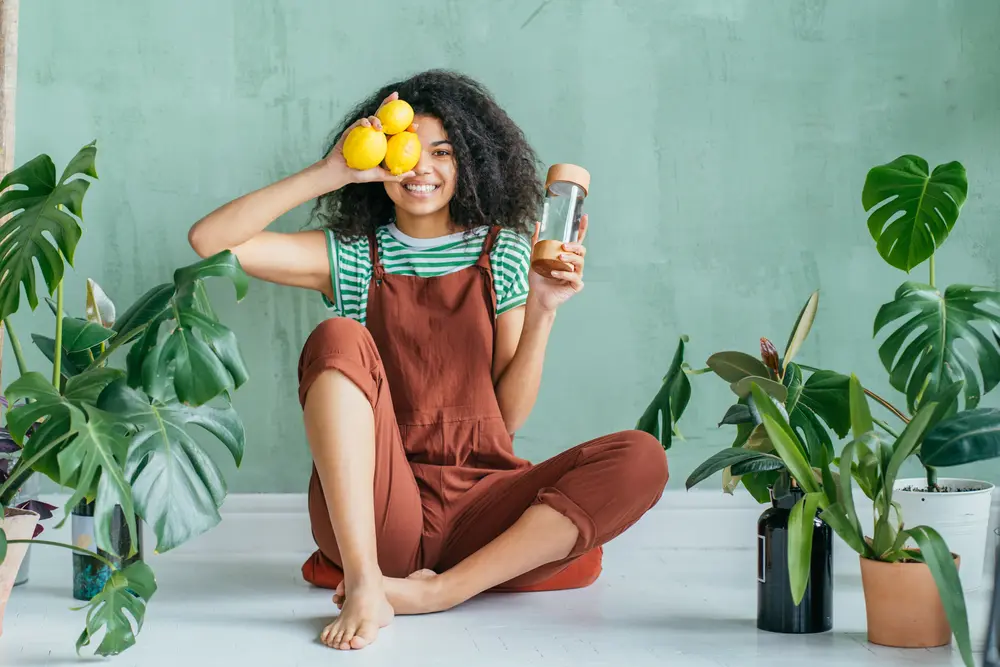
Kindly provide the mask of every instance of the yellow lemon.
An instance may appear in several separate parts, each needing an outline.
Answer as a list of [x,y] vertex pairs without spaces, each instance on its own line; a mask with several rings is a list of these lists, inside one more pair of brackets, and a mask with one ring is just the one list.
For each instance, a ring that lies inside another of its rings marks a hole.
[[414,112],[411,106],[407,102],[397,99],[386,104],[379,109],[377,113],[378,118],[382,124],[383,132],[388,135],[395,135],[407,129],[412,124],[414,117]]
[[389,139],[385,156],[385,163],[391,174],[398,176],[413,169],[419,161],[421,153],[421,142],[414,132],[404,131],[393,136]]
[[370,127],[359,126],[351,130],[344,142],[343,151],[345,161],[350,168],[363,171],[378,166],[385,157],[387,148],[387,140],[383,133]]

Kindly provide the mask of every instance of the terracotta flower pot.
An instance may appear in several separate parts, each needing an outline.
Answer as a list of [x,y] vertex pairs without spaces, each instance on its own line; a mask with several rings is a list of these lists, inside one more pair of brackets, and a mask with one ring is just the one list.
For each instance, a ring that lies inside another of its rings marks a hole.
[[[0,566],[0,635],[2,635],[5,608],[16,579],[22,560],[28,548],[28,544],[8,544],[6,558]],[[39,518],[37,513],[25,510],[10,508],[5,511],[0,523],[6,535],[7,540],[21,540],[32,539],[35,526]]]
[[[926,564],[914,562],[902,563],[886,563],[861,557],[860,561],[867,616],[868,641],[875,644],[904,648],[924,648],[944,646],[951,642],[952,631],[946,616],[937,587],[929,568]],[[956,568],[960,563],[960,558],[955,556]]]

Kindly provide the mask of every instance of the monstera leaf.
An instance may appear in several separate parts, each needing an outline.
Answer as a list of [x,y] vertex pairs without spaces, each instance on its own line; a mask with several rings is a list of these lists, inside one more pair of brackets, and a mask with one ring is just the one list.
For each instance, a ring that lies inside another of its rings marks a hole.
[[248,278],[231,252],[226,251],[175,272],[173,291],[158,313],[151,307],[163,302],[167,292],[159,288],[143,296],[142,307],[130,309],[116,325],[133,332],[142,324],[143,334],[130,350],[126,360],[130,385],[142,389],[157,401],[164,402],[168,395],[175,394],[180,401],[192,405],[202,405],[226,392],[239,387],[247,380],[248,373],[238,348],[235,334],[217,320],[204,293],[203,280],[209,277],[229,277],[236,289],[237,300],[242,300],[248,288]]
[[690,382],[685,372],[684,351],[685,345],[688,340],[687,336],[681,336],[671,364],[659,390],[638,421],[636,428],[652,435],[660,440],[662,447],[666,450],[671,447],[673,436],[678,434],[676,424],[680,419],[690,399],[691,393]]
[[68,485],[71,481],[77,490],[67,504],[71,508],[86,497],[95,497],[95,532],[97,545],[105,551],[127,558],[134,554],[117,554],[111,538],[111,531],[115,516],[115,507],[122,507],[133,550],[136,538],[135,512],[133,508],[132,493],[123,471],[128,445],[121,422],[113,415],[89,406],[85,410],[87,418],[86,423],[71,426],[77,434],[57,456],[60,473],[60,482]]
[[954,226],[967,196],[968,185],[964,166],[956,161],[940,165],[929,174],[928,162],[918,156],[904,155],[889,163],[870,169],[862,193],[862,204],[869,214],[868,228],[877,245],[878,252],[890,265],[907,272],[932,256],[936,249],[943,243]]
[[139,513],[157,534],[157,551],[163,553],[208,530],[220,521],[218,510],[224,500],[227,489],[222,473],[209,455],[186,430],[189,425],[200,426],[219,439],[229,450],[237,466],[241,463],[245,441],[244,427],[232,407],[189,406],[178,402],[172,397],[165,403],[148,400],[144,394],[119,381],[108,386],[100,398],[98,406],[132,425],[126,469]]
[[86,626],[76,642],[77,653],[104,629],[105,633],[95,653],[105,657],[119,654],[136,643],[136,635],[142,628],[147,604],[157,590],[154,574],[146,563],[138,561],[123,569],[113,572],[101,592],[89,601]]
[[875,335],[893,323],[899,323],[879,348],[880,359],[890,374],[890,383],[896,390],[906,393],[908,409],[913,413],[922,401],[932,400],[946,387],[959,380],[964,380],[965,409],[976,408],[981,397],[1000,383],[1000,349],[994,337],[1000,334],[1000,292],[970,285],[950,285],[943,294],[928,285],[908,282],[900,286],[893,301],[882,306],[876,316],[874,326]]
[[54,292],[64,273],[64,260],[72,265],[75,249],[82,232],[74,216],[81,217],[83,198],[91,182],[84,178],[73,178],[82,175],[96,178],[95,162],[96,145],[92,143],[80,150],[67,166],[58,182],[54,164],[48,155],[40,155],[9,173],[0,183],[0,219],[11,216],[0,228],[0,320],[18,311],[20,304],[20,290],[23,285],[32,311],[39,305],[35,281],[35,262],[41,270],[49,294]]

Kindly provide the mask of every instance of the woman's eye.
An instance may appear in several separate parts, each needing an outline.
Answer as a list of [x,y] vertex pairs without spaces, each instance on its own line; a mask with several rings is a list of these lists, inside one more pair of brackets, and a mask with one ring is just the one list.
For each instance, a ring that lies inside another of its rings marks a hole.
[[451,154],[446,150],[438,150],[433,153],[434,156],[445,157],[449,156]]

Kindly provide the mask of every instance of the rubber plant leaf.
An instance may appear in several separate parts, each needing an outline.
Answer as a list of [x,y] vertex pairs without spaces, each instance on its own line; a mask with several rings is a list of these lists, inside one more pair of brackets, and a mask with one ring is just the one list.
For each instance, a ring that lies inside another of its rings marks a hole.
[[766,365],[760,360],[743,352],[735,351],[724,351],[713,354],[709,357],[706,364],[714,373],[724,380],[730,383],[737,382],[749,376],[758,376],[770,379],[770,374]]
[[685,483],[686,489],[690,489],[712,475],[734,465],[740,465],[747,471],[751,461],[768,462],[759,464],[759,470],[773,470],[784,466],[780,458],[771,454],[752,451],[741,448],[727,448],[715,454],[698,466],[689,476]]
[[810,296],[802,308],[793,327],[786,344],[784,356],[782,362],[782,367],[787,369],[788,365],[795,357],[808,336],[818,310],[819,292],[815,291]]

